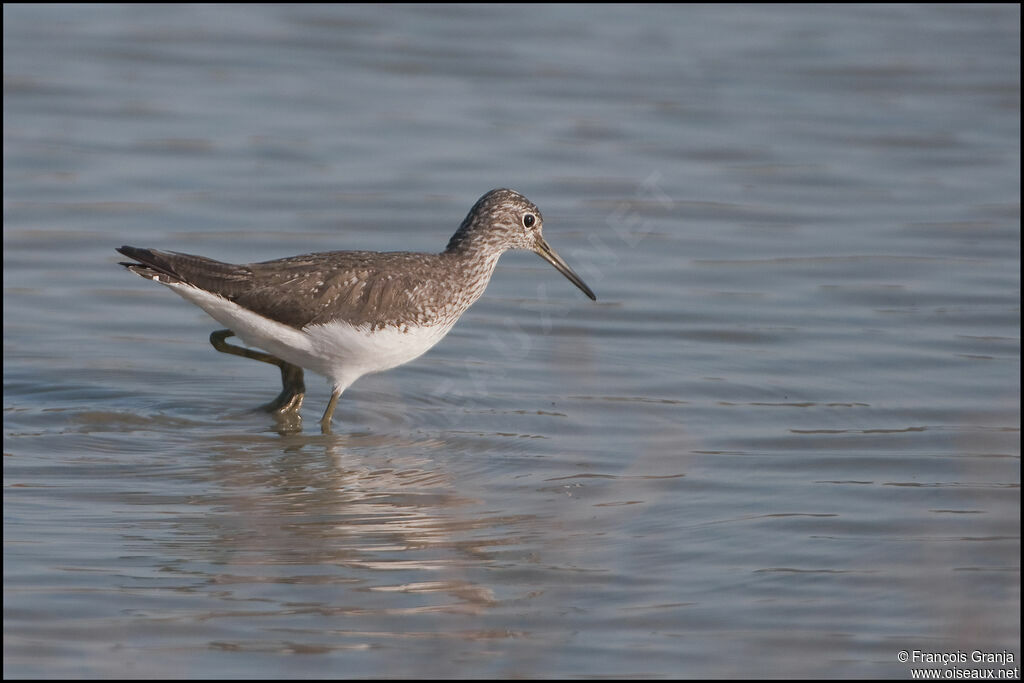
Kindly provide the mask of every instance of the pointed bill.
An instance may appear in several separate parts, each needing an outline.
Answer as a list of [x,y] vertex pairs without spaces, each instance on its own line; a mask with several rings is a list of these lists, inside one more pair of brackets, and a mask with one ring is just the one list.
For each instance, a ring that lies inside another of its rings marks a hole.
[[596,300],[596,296],[593,292],[562,258],[550,247],[543,237],[538,235],[536,245],[534,251],[553,266],[592,300]]

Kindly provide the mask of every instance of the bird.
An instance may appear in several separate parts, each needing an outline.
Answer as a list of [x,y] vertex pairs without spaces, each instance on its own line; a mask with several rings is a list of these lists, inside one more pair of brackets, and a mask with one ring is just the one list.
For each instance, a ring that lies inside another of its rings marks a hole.
[[[199,307],[225,328],[212,333],[209,340],[216,350],[275,365],[281,370],[282,392],[263,408],[280,415],[299,413],[305,393],[303,368],[328,378],[332,393],[320,422],[322,432],[329,435],[334,411],[341,394],[362,375],[388,370],[413,360],[442,340],[467,309],[483,295],[501,255],[508,250],[530,250],[542,257],[593,301],[598,297],[543,238],[543,217],[537,206],[517,191],[501,188],[488,191],[474,204],[441,253],[353,251],[318,252],[256,263],[234,264],[196,255],[123,245],[116,251],[132,260],[118,263],[137,275],[158,282]],[[228,344],[226,340],[233,336],[263,351]]]

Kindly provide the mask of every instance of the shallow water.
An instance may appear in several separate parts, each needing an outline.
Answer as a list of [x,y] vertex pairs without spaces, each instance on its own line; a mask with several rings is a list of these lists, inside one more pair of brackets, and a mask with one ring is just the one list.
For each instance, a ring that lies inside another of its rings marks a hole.
[[[1020,653],[1020,15],[1018,6],[714,7],[4,6],[4,677],[499,677],[909,676],[898,651]],[[488,291],[442,343],[414,363],[358,381],[340,401],[332,437],[315,426],[329,391],[311,374],[301,432],[252,409],[278,392],[276,369],[214,352],[205,339],[218,326],[197,308],[116,266],[121,243],[177,250],[242,262],[334,248],[440,250],[478,195],[501,185],[520,189],[543,209],[548,239],[599,295],[595,304],[532,254],[504,255]]]

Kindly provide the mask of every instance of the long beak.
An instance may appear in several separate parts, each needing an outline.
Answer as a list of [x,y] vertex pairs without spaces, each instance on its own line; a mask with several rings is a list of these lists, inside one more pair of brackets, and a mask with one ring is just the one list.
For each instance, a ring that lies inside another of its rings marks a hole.
[[596,295],[556,252],[552,249],[542,237],[538,235],[537,242],[534,251],[553,266],[592,300],[596,300]]

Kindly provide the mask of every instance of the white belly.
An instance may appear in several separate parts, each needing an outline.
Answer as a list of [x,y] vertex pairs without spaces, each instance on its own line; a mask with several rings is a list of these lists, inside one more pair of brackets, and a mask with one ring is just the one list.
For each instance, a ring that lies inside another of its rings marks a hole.
[[286,361],[327,377],[336,388],[344,389],[362,375],[389,369],[417,358],[443,338],[454,324],[431,326],[388,327],[371,332],[369,325],[356,326],[340,321],[308,326],[299,330],[254,313],[224,298],[186,284],[166,284],[175,292],[203,309],[216,320],[230,329],[248,345],[259,347]]

